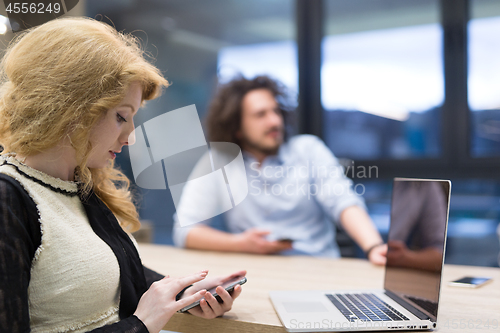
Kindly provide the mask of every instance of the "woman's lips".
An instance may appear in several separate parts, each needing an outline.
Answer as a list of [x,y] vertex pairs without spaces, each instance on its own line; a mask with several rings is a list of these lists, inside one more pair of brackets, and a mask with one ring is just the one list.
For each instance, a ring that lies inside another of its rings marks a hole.
[[112,151],[109,151],[110,154],[112,159],[115,159],[116,157],[116,153]]

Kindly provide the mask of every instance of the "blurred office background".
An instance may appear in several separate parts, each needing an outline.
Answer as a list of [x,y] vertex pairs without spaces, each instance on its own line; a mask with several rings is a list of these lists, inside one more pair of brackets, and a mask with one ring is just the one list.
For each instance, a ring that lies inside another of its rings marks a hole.
[[[289,88],[291,103],[297,105],[296,132],[319,135],[350,170],[348,174],[356,184],[363,184],[370,214],[383,234],[388,232],[391,184],[392,177],[418,177],[451,179],[453,183],[446,259],[446,263],[498,266],[499,242],[496,232],[500,217],[500,0],[490,0],[171,0],[81,0],[75,15],[86,15],[115,25],[117,29],[133,33],[140,38],[171,84],[160,99],[149,103],[136,117],[136,126],[167,111],[195,103],[202,120],[218,82],[224,82],[239,74],[250,77],[264,73],[280,80]],[[153,223],[155,243],[172,244],[171,231],[175,209],[169,191],[137,189],[141,199],[140,217]],[[119,166],[133,179],[126,149],[118,159]]]

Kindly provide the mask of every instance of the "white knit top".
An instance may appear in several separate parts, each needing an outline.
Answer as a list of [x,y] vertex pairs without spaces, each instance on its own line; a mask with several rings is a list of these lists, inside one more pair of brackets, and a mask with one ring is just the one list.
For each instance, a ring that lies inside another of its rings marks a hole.
[[77,183],[58,179],[24,165],[12,156],[0,156],[14,166],[7,164],[0,166],[0,172],[16,179],[26,190],[37,206],[42,235],[41,244],[37,250],[31,266],[31,278],[28,290],[29,299],[30,325],[32,332],[83,332],[119,321],[118,311],[120,290],[119,285],[120,271],[117,259],[109,246],[92,230],[83,206],[77,194]]

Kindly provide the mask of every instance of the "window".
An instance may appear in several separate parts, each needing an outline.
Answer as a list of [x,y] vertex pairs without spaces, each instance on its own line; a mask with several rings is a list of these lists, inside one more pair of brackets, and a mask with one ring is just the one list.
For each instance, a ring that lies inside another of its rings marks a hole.
[[267,75],[277,80],[286,85],[292,95],[296,95],[298,91],[297,50],[295,41],[291,40],[285,40],[283,41],[262,43],[238,46],[231,46],[221,49],[218,56],[219,80],[222,82],[230,81],[234,76],[240,74],[248,78],[252,78],[258,75]]
[[438,1],[424,1],[420,0],[404,1],[383,0],[371,1],[356,1],[326,0],[325,36],[322,43],[323,64],[321,70],[322,103],[324,110],[325,141],[337,156],[358,159],[398,159],[439,157],[441,151],[440,132],[440,108],[444,99],[442,57],[442,31],[439,21]]
[[472,14],[468,27],[469,35],[469,62],[468,95],[471,125],[471,157],[480,157],[500,156],[500,56],[500,33],[500,2],[488,0],[473,0],[471,4]]

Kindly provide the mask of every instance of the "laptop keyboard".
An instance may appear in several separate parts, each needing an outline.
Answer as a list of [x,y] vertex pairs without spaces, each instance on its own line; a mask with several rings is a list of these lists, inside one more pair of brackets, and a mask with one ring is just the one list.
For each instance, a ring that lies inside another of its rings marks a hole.
[[357,320],[370,321],[397,321],[410,320],[408,318],[373,294],[363,293],[365,294],[325,294],[328,298],[347,319],[352,322]]

